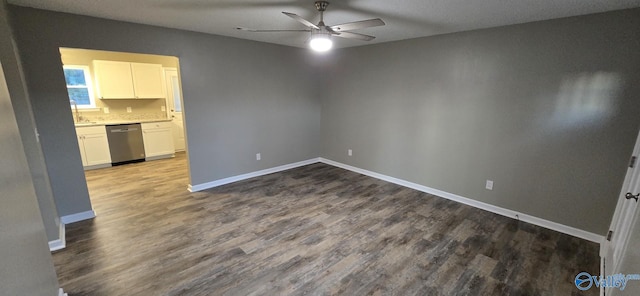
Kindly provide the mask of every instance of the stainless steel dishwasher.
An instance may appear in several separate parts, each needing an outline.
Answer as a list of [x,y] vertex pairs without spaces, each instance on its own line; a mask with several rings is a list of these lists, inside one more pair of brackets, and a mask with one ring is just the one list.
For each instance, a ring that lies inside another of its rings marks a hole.
[[127,163],[145,161],[145,153],[141,126],[138,122],[137,124],[106,125],[106,129],[112,162],[112,165],[118,165]]

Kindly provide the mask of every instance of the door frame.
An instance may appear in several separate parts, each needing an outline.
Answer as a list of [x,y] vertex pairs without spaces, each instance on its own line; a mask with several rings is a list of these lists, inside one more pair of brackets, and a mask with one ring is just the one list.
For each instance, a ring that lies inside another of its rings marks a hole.
[[[182,83],[179,68],[169,67],[163,67],[163,73],[165,86],[165,90],[167,93],[167,98],[165,103],[166,107],[167,116],[172,122],[175,118],[173,112],[175,100],[173,94],[169,94],[170,82],[168,81],[168,77],[167,72],[175,72],[178,79],[180,98],[179,97],[181,109],[180,113],[183,138],[184,145],[184,149],[179,151],[187,151],[188,149],[187,143],[186,124],[184,108],[184,98],[182,92]],[[171,100],[168,99],[171,95]],[[173,137],[173,131],[172,134]]]
[[[613,231],[610,241],[608,233],[603,243],[600,254],[602,259],[601,267],[603,275],[611,275],[619,272],[621,260],[626,252],[630,233],[632,231],[634,218],[638,213],[637,209],[638,205],[637,201],[625,197],[628,191],[634,194],[640,192],[640,169],[637,169],[639,164],[638,156],[640,156],[640,132],[639,132],[630,160],[630,164],[627,171],[619,196],[614,214],[608,231]],[[601,289],[601,295],[607,294],[611,289]]]

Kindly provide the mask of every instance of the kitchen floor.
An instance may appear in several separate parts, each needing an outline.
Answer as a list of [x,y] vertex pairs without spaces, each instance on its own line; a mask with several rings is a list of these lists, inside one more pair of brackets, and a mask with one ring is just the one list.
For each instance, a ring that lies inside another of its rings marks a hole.
[[598,245],[573,237],[324,164],[315,164],[243,181],[196,193],[187,192],[187,170],[185,153],[178,153],[175,158],[134,164],[85,172],[97,217],[93,220],[67,225],[67,248],[54,253],[53,257],[61,285],[69,295],[427,295],[598,295],[598,290],[579,291],[572,281],[580,271],[599,274]]

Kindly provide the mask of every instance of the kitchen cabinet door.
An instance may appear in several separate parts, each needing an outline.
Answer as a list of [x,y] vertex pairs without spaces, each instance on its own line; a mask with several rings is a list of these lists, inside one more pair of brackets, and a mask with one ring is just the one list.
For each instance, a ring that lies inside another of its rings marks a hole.
[[111,163],[111,160],[107,137],[105,132],[105,134],[95,134],[85,135],[83,141],[84,141],[85,155],[87,166],[100,165],[100,164]]
[[77,136],[80,153],[81,158],[83,166],[84,167],[88,166],[87,165],[87,162],[86,157],[84,144],[83,137],[82,135],[79,135]]
[[131,99],[135,98],[134,86],[130,62],[104,61],[96,60],[94,63],[94,73],[98,95],[99,98],[104,99]]
[[155,99],[160,98],[166,98],[165,94],[163,80],[163,72],[162,65],[157,64],[135,63],[131,63],[131,70],[136,98],[142,99],[145,98]]
[[146,160],[155,159],[173,157],[175,152],[173,142],[171,126],[171,122],[158,122],[156,123],[142,123],[143,139],[145,148]]
[[111,158],[105,126],[92,126],[90,127],[77,127],[76,129],[82,162],[85,170],[97,168],[107,167],[111,165]]

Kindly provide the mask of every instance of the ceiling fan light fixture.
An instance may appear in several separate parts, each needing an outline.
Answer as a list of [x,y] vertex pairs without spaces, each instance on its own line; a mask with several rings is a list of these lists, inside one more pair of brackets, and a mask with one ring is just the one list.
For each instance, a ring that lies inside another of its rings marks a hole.
[[336,36],[341,38],[371,41],[376,37],[349,31],[360,29],[385,25],[384,21],[378,18],[358,21],[345,23],[339,25],[329,26],[325,25],[323,16],[329,3],[328,1],[315,1],[315,7],[320,15],[320,20],[317,25],[293,13],[283,11],[282,13],[305,26],[308,29],[271,29],[267,30],[261,29],[250,29],[241,27],[237,27],[238,30],[258,33],[267,32],[290,32],[299,31],[310,32],[312,36],[308,40],[309,45],[312,50],[322,53],[331,50],[333,46],[332,36]]
[[329,51],[332,47],[333,43],[330,37],[330,34],[324,33],[319,33],[315,34],[312,34],[311,41],[310,39],[309,45],[311,49],[317,52],[325,52]]

